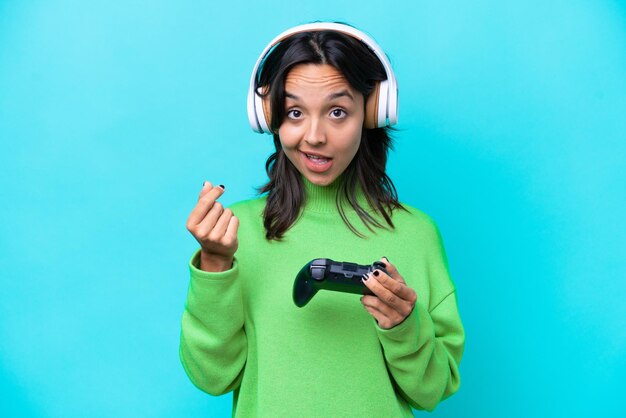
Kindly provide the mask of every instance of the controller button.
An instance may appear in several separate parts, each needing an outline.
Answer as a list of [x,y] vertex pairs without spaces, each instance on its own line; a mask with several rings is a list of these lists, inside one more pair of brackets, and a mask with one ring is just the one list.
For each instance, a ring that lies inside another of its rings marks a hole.
[[325,268],[321,267],[320,267],[311,266],[311,275],[313,279],[318,280],[323,280],[324,276]]

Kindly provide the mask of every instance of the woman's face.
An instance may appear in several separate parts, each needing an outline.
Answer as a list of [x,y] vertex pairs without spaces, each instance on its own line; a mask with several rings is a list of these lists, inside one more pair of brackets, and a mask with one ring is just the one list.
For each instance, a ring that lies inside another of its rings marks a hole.
[[286,155],[303,176],[316,185],[324,186],[333,182],[348,166],[359,148],[364,117],[364,97],[360,92],[352,88],[341,72],[332,66],[325,64],[301,64],[293,67],[287,75],[285,82],[286,98],[286,115],[278,131],[282,147]]

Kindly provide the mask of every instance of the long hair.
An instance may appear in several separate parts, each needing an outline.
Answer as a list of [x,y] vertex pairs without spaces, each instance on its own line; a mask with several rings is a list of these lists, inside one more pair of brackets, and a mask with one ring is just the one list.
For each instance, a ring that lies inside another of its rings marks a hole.
[[[274,47],[261,65],[255,87],[264,86],[264,95],[269,95],[271,114],[270,128],[274,133],[273,138],[276,151],[268,157],[265,167],[270,181],[257,189],[259,194],[268,193],[266,204],[263,214],[267,240],[281,240],[285,233],[297,220],[306,199],[304,187],[299,171],[285,155],[277,131],[286,115],[285,106],[285,80],[290,70],[298,64],[328,64],[339,70],[353,88],[363,94],[365,100],[378,82],[386,79],[386,73],[380,61],[368,47],[353,37],[334,31],[325,30],[298,33],[284,40]],[[344,208],[346,203],[352,207],[367,228],[373,232],[373,227],[387,228],[358,203],[356,191],[360,188],[370,208],[382,216],[389,228],[394,228],[391,217],[394,209],[407,210],[399,203],[395,187],[385,171],[389,148],[393,149],[392,139],[389,134],[389,128],[363,129],[359,149],[341,177],[336,199],[336,204],[341,217],[350,230],[358,236],[364,237],[348,220]]]

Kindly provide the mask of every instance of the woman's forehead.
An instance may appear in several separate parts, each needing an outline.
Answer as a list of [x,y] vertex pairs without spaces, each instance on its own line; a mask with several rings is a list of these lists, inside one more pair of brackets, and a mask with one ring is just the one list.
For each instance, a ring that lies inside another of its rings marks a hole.
[[353,94],[355,92],[341,72],[331,65],[325,64],[299,64],[289,71],[285,80],[285,87],[289,96],[297,96],[297,91],[322,91],[327,92],[333,90],[347,90]]

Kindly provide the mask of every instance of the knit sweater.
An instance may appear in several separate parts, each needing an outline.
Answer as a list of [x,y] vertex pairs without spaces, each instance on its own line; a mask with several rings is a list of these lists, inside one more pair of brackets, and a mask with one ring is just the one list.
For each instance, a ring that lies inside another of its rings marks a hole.
[[[234,391],[233,417],[412,417],[411,407],[432,411],[439,402],[456,392],[460,385],[459,367],[464,347],[464,330],[458,311],[455,287],[449,275],[448,264],[439,230],[431,218],[413,207],[403,204],[408,211],[394,210],[392,219],[396,229],[368,230],[351,207],[347,206],[347,218],[366,238],[358,237],[345,225],[336,207],[337,180],[329,186],[316,186],[303,178],[306,190],[306,202],[299,218],[285,234],[283,241],[266,241],[262,215],[267,197],[243,201],[230,206],[240,222],[238,234],[239,244],[232,267],[225,272],[207,272],[199,269],[199,249],[189,260],[191,278],[182,323],[179,355],[185,371],[195,386],[214,396]],[[303,308],[296,307],[292,299],[293,281],[304,264],[317,257],[369,265],[386,255],[418,297],[415,308],[405,320],[391,329],[382,329],[360,303],[359,295],[322,290]]]

